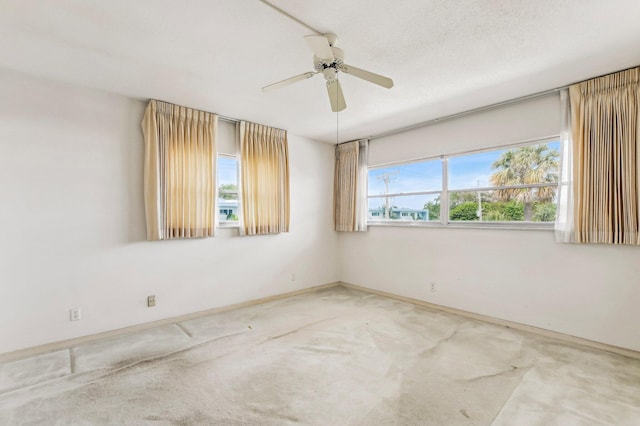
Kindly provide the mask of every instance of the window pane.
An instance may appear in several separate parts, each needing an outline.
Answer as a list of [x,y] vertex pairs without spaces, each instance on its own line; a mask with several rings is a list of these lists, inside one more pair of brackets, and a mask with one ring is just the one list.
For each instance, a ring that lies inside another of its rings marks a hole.
[[383,197],[369,198],[368,203],[368,219],[372,221],[386,220],[401,221],[418,221],[422,222],[431,221],[439,221],[440,215],[440,198],[438,193],[431,195],[419,195],[388,197]]
[[238,221],[238,205],[237,194],[227,194],[231,198],[219,198],[218,202],[219,222],[231,221]]
[[448,160],[449,189],[464,189],[478,187],[485,187],[554,182],[558,181],[560,150],[560,143],[556,141],[546,143],[460,156],[453,157]]
[[449,221],[515,222],[555,222],[556,210],[556,199],[557,187],[551,186],[549,187],[508,189],[502,190],[453,192],[449,193]]
[[225,190],[237,191],[237,159],[234,157],[222,156],[218,156],[218,184],[220,189]]
[[442,187],[442,165],[440,160],[432,160],[428,161],[413,163],[381,168],[369,169],[368,174],[368,195],[381,195],[389,193],[404,193],[419,192],[435,190],[439,191]]
[[218,213],[220,222],[237,221],[238,206],[237,183],[237,159],[234,157],[219,155],[218,158]]

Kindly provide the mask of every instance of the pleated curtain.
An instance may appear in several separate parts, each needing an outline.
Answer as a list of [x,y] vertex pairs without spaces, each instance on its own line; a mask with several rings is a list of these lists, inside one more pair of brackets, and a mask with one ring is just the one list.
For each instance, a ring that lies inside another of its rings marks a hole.
[[334,230],[344,232],[367,231],[367,175],[368,141],[362,140],[340,144],[336,146],[335,153],[334,184]]
[[640,212],[639,208],[640,192],[640,68],[635,68],[572,85],[569,89],[572,149],[573,207],[573,228],[570,239],[577,243],[598,243],[635,245],[640,244],[639,236]]
[[240,185],[239,196],[241,200],[240,219],[240,235],[254,235],[275,234],[289,231],[290,214],[289,173],[287,131],[244,121],[240,121],[237,126],[239,143],[240,159]]
[[146,109],[142,124],[145,143],[144,185],[147,231],[147,240],[198,238],[213,236],[215,231],[216,205],[216,148],[215,137],[218,117],[214,114],[151,99]]

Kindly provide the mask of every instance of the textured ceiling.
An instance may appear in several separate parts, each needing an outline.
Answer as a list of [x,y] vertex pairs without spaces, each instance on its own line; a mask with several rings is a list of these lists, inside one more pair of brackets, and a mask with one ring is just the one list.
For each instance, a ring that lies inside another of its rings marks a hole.
[[337,117],[340,141],[372,135],[473,108],[550,89],[587,78],[640,64],[640,1],[634,0],[402,0],[390,1],[354,0],[273,0],[274,4],[320,31],[338,34],[338,46],[344,49],[347,63],[394,78],[395,88],[387,90],[347,75],[340,76],[348,107],[336,117],[331,111],[321,75],[272,92],[261,93],[263,86],[312,69],[312,55],[302,38],[312,32],[256,0],[52,0],[46,1],[0,0],[0,66],[50,79],[82,85],[137,98],[155,98],[283,128],[296,134],[335,143]]

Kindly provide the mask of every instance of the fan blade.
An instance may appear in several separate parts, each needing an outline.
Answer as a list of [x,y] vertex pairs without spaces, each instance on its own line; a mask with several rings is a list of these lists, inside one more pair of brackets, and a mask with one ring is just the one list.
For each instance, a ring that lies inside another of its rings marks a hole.
[[346,107],[346,105],[341,86],[338,80],[334,78],[334,80],[327,81],[326,85],[332,110],[334,112],[343,111]]
[[305,40],[316,56],[321,59],[334,60],[334,56],[331,47],[327,38],[323,36],[313,35],[308,35],[310,36],[305,36]]
[[292,84],[296,82],[310,78],[314,76],[318,72],[307,72],[281,81],[269,85],[262,88],[262,91],[265,92],[272,90]]
[[389,78],[346,64],[341,64],[337,66],[339,70],[352,75],[359,78],[389,89],[393,87],[393,80]]

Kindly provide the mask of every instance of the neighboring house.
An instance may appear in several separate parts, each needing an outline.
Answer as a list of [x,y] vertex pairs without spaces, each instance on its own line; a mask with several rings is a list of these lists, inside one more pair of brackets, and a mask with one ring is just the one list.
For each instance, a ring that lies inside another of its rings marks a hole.
[[[392,207],[389,211],[389,219],[394,220],[403,220],[428,221],[429,219],[428,211],[424,209],[415,209]],[[368,218],[371,220],[385,220],[384,208],[380,207],[379,208],[369,209],[369,213]]]
[[238,220],[238,200],[230,200],[218,198],[218,205],[220,220],[224,221],[225,220]]

